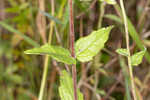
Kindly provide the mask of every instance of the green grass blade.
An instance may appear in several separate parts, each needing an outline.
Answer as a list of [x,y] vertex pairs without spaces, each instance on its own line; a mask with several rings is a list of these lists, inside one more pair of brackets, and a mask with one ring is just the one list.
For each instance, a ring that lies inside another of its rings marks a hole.
[[130,86],[129,81],[129,77],[127,73],[128,73],[127,69],[126,68],[125,60],[121,57],[119,57],[120,66],[121,66],[123,73],[124,78],[125,76],[125,84],[126,94],[127,100],[131,100],[131,98],[129,86]]
[[2,21],[1,20],[0,25],[9,31],[17,34],[21,36],[24,40],[30,44],[35,47],[38,47],[41,46],[30,38],[23,34],[17,30],[13,28],[13,27]]

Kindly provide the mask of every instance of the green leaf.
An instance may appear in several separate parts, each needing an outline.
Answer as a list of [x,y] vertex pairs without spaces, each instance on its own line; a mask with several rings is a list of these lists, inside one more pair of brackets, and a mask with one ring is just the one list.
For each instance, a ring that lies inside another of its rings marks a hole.
[[143,57],[146,52],[146,49],[144,50],[134,54],[135,55],[131,56],[131,62],[132,66],[136,66],[140,64],[142,61]]
[[129,54],[127,50],[128,49],[119,48],[121,49],[117,49],[116,52],[121,55],[126,56],[130,55]]
[[115,3],[116,5],[116,1],[114,0],[101,0],[99,1],[106,2],[108,4],[114,5]]
[[75,64],[76,62],[76,60],[72,57],[71,56],[70,52],[68,50],[58,46],[54,46],[47,44],[38,48],[34,48],[26,51],[23,53],[27,54],[31,54],[44,55],[48,55],[52,57],[54,59],[60,62],[62,62],[68,64]]
[[103,48],[105,43],[108,39],[109,35],[110,32],[113,27],[114,26],[109,26],[111,27],[103,28],[102,28],[96,31],[94,31],[89,35],[85,37],[81,38],[78,40],[77,41],[75,45],[76,55],[77,59],[82,62],[84,62],[92,60],[95,55]]
[[[74,100],[73,84],[72,78],[71,77],[69,73],[67,73],[64,69],[64,72],[63,70],[61,74],[62,74],[60,77],[60,81],[59,92],[61,99],[62,100]],[[80,91],[79,89],[77,90],[78,100],[83,100],[83,95]]]
[[[131,56],[131,64],[132,66],[136,66],[140,64],[142,61],[143,57],[146,52],[146,47],[145,50],[139,52],[134,54],[135,55]],[[122,49],[117,49],[116,52],[121,55],[126,56],[130,55],[129,54],[127,50],[128,49],[124,49],[120,48]]]

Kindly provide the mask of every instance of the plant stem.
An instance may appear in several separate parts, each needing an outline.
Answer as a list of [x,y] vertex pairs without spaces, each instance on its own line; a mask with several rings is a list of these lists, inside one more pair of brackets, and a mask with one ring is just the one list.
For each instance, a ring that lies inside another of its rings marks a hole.
[[[49,57],[50,56],[46,55],[44,63],[44,70],[43,74],[42,79],[40,90],[40,91],[39,95],[38,100],[42,100],[43,98],[44,91],[46,83],[47,75],[48,71],[48,67]],[[49,34],[48,43],[51,44],[53,31],[54,25],[54,21],[51,21],[50,26],[50,30]],[[54,0],[52,0],[52,15],[54,15]]]
[[38,100],[42,100],[44,92],[46,82],[48,70],[48,65],[49,57],[46,55],[44,63],[44,70],[42,78],[41,87],[40,86],[40,91],[39,95]]
[[[75,36],[74,35],[74,25],[73,12],[73,8],[72,3],[73,5],[72,0],[69,0],[69,18],[70,32],[70,43],[71,53],[72,57],[76,58],[75,57],[74,43]],[[77,81],[76,77],[77,77],[76,69],[76,65],[74,63],[72,66],[72,72],[73,80],[74,94],[74,100],[78,100],[77,95]]]
[[[47,75],[48,71],[48,67],[49,57],[47,54],[44,61],[44,72],[43,72],[41,84],[40,91],[39,95],[38,100],[42,100],[43,96],[46,83]],[[48,43],[51,44],[51,39],[53,31],[50,31]],[[51,23],[51,28],[53,28],[52,26],[55,24],[52,22]],[[52,30],[54,29],[50,29]]]
[[130,48],[129,47],[129,38],[128,27],[126,15],[124,5],[123,0],[120,0],[120,3],[123,15],[124,22],[125,28],[126,38],[126,42],[127,50],[129,54],[128,59],[129,72],[131,83],[131,89],[134,99],[135,100],[137,100],[135,89],[134,81],[133,72],[132,66],[131,63]]
[[76,69],[76,65],[74,63],[72,66],[72,71],[73,81],[74,93],[74,100],[78,100],[77,95],[77,82],[76,75],[77,77]]

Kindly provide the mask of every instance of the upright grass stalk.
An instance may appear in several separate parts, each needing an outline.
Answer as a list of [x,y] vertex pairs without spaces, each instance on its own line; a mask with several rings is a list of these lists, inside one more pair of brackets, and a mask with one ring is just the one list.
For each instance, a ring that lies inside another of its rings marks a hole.
[[131,84],[131,89],[134,99],[135,100],[137,100],[135,89],[134,81],[133,72],[132,66],[131,63],[130,48],[129,47],[129,37],[128,28],[127,19],[124,6],[123,0],[120,0],[121,9],[123,14],[123,18],[125,27],[126,38],[126,42],[127,50],[129,55],[128,56],[128,60],[129,72]]
[[[49,92],[48,99],[48,100],[52,100],[52,96],[53,96],[52,92],[53,88],[53,84],[55,80],[56,74],[56,70],[53,66],[51,73],[52,72],[50,76],[51,80],[50,81],[49,91],[48,94]],[[54,32],[54,28],[55,24],[54,21],[51,20],[50,26],[50,30],[49,34],[50,32],[49,37],[48,43],[51,43],[52,39],[52,35],[54,35],[52,33]],[[51,10],[52,16],[54,16],[55,8],[55,0],[50,0],[51,6]]]
[[[72,4],[73,6],[72,0],[69,0],[69,20],[70,34],[70,45],[71,53],[72,57],[76,58],[75,57],[74,42],[75,38],[74,31],[74,25],[73,12],[73,8]],[[72,66],[72,73],[73,81],[74,95],[74,100],[78,100],[77,95],[77,80],[76,76],[77,78],[76,66],[74,63]]]
[[46,55],[44,63],[44,69],[41,83],[40,91],[39,95],[38,100],[42,100],[43,98],[44,91],[47,77],[48,69],[48,65],[49,57]]
[[119,58],[120,65],[122,69],[123,74],[125,78],[125,84],[126,92],[127,100],[131,100],[130,89],[129,88],[129,84],[128,79],[129,81],[129,75],[127,74],[128,72],[127,67],[125,63],[125,61],[120,55]]
[[[42,79],[40,90],[40,91],[39,95],[38,100],[42,100],[43,98],[44,91],[46,83],[47,75],[48,71],[48,67],[49,57],[50,56],[46,55],[44,63],[44,70],[43,74]],[[54,25],[54,21],[51,21],[50,25],[50,29],[48,41],[48,44],[51,44],[53,31]],[[52,0],[52,15],[54,15],[54,0]]]
[[[48,71],[48,67],[49,57],[48,55],[45,56],[44,65],[44,71],[43,72],[41,84],[40,91],[39,95],[38,100],[42,100],[43,96],[46,83],[47,75]],[[50,35],[48,40],[49,42],[47,43],[51,44],[51,39],[53,31],[50,31],[50,34],[48,35]],[[51,24],[53,24],[52,22]]]
[[[48,71],[48,67],[49,57],[47,54],[44,61],[44,69],[42,77],[41,88],[40,86],[40,91],[39,95],[38,100],[42,100],[43,96],[46,83],[47,75]],[[48,35],[50,35],[48,40],[49,42],[47,43],[51,44],[51,39],[53,31],[50,31],[50,34]],[[53,24],[52,22],[51,24]]]

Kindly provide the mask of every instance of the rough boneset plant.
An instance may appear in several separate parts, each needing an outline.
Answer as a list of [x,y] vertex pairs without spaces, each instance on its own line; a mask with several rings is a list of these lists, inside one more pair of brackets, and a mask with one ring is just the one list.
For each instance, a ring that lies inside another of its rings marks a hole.
[[[109,38],[109,34],[113,26],[109,26],[111,27],[103,28],[102,28],[96,31],[93,31],[91,34],[76,41],[75,46],[75,56],[76,58],[71,57],[71,53],[66,49],[59,46],[55,46],[47,44],[44,45],[38,48],[35,48],[25,51],[26,54],[46,55],[48,55],[57,61],[60,62],[64,63],[69,65],[76,64],[76,59],[81,62],[84,62],[91,61],[96,54],[104,47],[104,45],[108,39]],[[68,72],[64,71],[62,71],[62,75],[60,77],[60,83],[59,92],[62,100],[74,100],[73,89],[73,83],[71,79],[71,77]],[[79,91],[80,90],[77,90],[78,98],[78,100],[83,100],[83,97]],[[73,92],[70,92],[71,90]],[[67,92],[68,90],[69,92]]]
[[[104,28],[98,29],[97,31],[93,31],[90,35],[81,38],[74,43],[74,38],[75,38],[74,34],[74,30],[73,13],[72,0],[69,0],[69,11],[70,15],[69,19],[70,23],[70,45],[71,53],[66,49],[59,46],[49,45],[51,44],[46,44],[40,47],[31,49],[24,52],[27,54],[46,55],[50,56],[50,57],[59,62],[66,63],[64,64],[72,65],[72,78],[69,72],[65,71],[66,70],[61,71],[60,81],[59,92],[61,99],[62,100],[83,100],[83,96],[79,89],[77,89],[77,85],[76,76],[77,78],[76,69],[76,62],[77,60],[81,62],[87,62],[92,60],[94,56],[98,54],[98,53],[104,46],[109,37],[109,34],[113,26],[111,26]],[[142,61],[142,59],[146,51],[146,49],[145,49],[142,51],[137,53],[130,57],[130,55],[129,48],[125,49],[117,49],[116,52],[120,54],[128,57],[130,63],[128,64],[135,66],[141,63]],[[116,4],[115,0],[99,0],[110,4]],[[133,80],[133,78],[130,79]],[[128,42],[127,45],[128,47]]]
[[[144,45],[149,46],[149,26],[147,9],[150,3],[150,0],[133,0],[125,1],[128,13],[130,17],[135,18],[136,23],[132,23],[129,17],[126,16],[123,0],[117,0],[120,1],[120,5],[114,0],[40,0],[37,3],[33,0],[1,0],[0,3],[1,14],[0,18],[0,58],[0,91],[1,89],[0,98],[2,100],[8,99],[27,100],[31,99],[46,100],[58,99],[59,97],[56,92],[57,84],[56,80],[57,72],[58,70],[60,77],[60,81],[59,92],[61,100],[83,100],[83,93],[86,100],[99,100],[103,99],[106,100],[112,98],[116,98],[120,100],[126,99],[127,100],[136,100],[147,99],[148,95],[147,89],[149,78],[148,64],[150,64],[150,55],[148,49],[147,51]],[[43,70],[39,95],[37,96],[37,85],[39,85],[40,77],[36,75],[41,73],[41,68],[34,69],[34,66],[42,65],[39,59],[28,58],[28,56],[20,53],[28,44],[35,48],[24,52],[28,54],[44,55],[43,64]],[[118,36],[111,35],[111,40],[108,44],[109,50],[105,47],[103,52],[99,52],[104,46],[107,39],[103,38],[108,36],[109,32],[107,33],[110,27],[102,28],[102,26],[111,23],[109,19],[115,22],[118,30],[114,30],[114,34]],[[80,25],[81,27],[76,26],[76,32],[80,31],[80,34],[76,34],[81,36],[81,38],[74,43],[75,37],[73,16],[77,20],[76,25]],[[57,65],[64,65],[56,62],[64,63],[67,70],[61,70],[59,69]],[[118,96],[117,84],[121,85],[121,88],[124,88],[124,92],[120,91]],[[146,74],[140,74],[140,79],[136,75],[140,73],[135,70],[135,75],[133,69],[143,69],[139,71]],[[69,50],[61,47],[60,44],[67,48],[68,41],[70,38],[70,46]],[[118,56],[114,53],[114,49],[117,45],[120,48],[115,51],[120,55]],[[114,9],[105,9],[107,5],[113,5]],[[68,40],[68,27],[70,21],[70,37]],[[93,31],[90,35],[83,37],[85,35],[92,31],[92,27],[98,31]],[[123,48],[124,42],[124,35],[126,36],[126,48]],[[76,16],[73,15],[73,4],[75,5],[76,9],[75,8]],[[12,33],[10,34],[4,34],[8,32],[1,28],[2,26]],[[146,63],[139,65],[142,61],[144,55]],[[116,15],[112,14],[105,14],[109,12],[115,13],[112,10],[116,10]],[[52,69],[50,74],[48,77],[48,69]],[[79,76],[76,72],[76,65],[79,72]],[[38,43],[45,43],[41,47]],[[123,58],[127,58],[128,65],[126,65],[126,60]],[[125,23],[125,32],[124,32],[123,27]],[[67,6],[67,1],[69,1],[69,6]],[[128,38],[130,34],[132,40]],[[134,53],[130,54],[130,49]],[[77,75],[79,80],[77,85]],[[45,16],[50,19],[44,19]],[[108,18],[108,20],[103,20],[104,18]],[[52,45],[53,43],[60,46]],[[52,64],[51,64],[51,58],[53,59]],[[127,33],[125,34],[118,34],[118,33]],[[133,66],[141,66],[138,68]],[[68,70],[72,68],[72,72]],[[125,84],[121,84],[123,80]],[[19,88],[15,86],[19,84]],[[82,89],[82,93],[80,92],[80,88]],[[48,68],[52,65],[53,68]],[[90,64],[86,62],[91,61]],[[113,72],[109,72],[113,69]],[[135,7],[137,8],[135,12]],[[137,23],[137,25],[133,25]],[[54,38],[52,42],[52,38]],[[116,67],[120,65],[120,67]]]
[[[59,93],[62,100],[83,100],[83,96],[77,88],[77,84],[76,77],[77,77],[76,70],[76,59],[82,62],[86,62],[92,60],[95,55],[103,48],[106,41],[108,40],[109,34],[113,26],[112,26],[105,28],[100,29],[96,31],[93,31],[90,35],[79,39],[75,44],[75,47],[74,44],[74,30],[73,13],[72,0],[69,0],[69,11],[70,15],[69,19],[70,23],[70,40],[71,54],[68,50],[58,46],[53,46],[49,44],[46,44],[38,48],[34,48],[30,50],[25,51],[26,54],[33,54],[44,55],[48,55],[57,61],[60,62],[67,64],[72,64],[72,76],[73,78],[71,80],[71,76],[66,71],[62,71],[62,76],[60,76],[60,82]],[[41,94],[42,92],[40,92],[40,99],[42,99],[43,94]],[[42,91],[45,90],[43,89],[42,89]],[[45,82],[46,79],[44,79]],[[47,77],[43,77],[45,78]],[[41,87],[43,88],[45,87]]]

